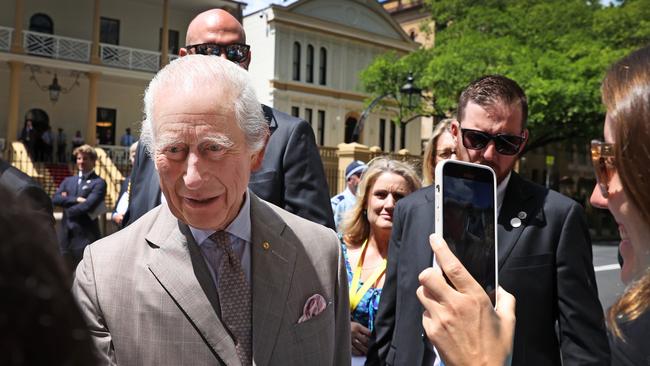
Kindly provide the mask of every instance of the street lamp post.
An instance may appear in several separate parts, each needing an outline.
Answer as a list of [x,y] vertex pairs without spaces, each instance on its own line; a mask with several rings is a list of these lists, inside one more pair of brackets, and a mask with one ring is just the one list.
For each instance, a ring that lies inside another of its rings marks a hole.
[[[409,72],[406,82],[400,89],[400,96],[405,97],[406,99],[406,105],[408,109],[414,109],[420,102],[422,89],[416,87],[413,78],[412,72]],[[359,137],[363,130],[364,123],[371,111],[380,101],[389,96],[397,99],[397,96],[391,93],[386,93],[375,98],[362,113],[357,124],[356,125],[352,135],[352,141],[358,141]],[[420,117],[417,115],[409,119],[405,122],[409,122],[415,118]]]

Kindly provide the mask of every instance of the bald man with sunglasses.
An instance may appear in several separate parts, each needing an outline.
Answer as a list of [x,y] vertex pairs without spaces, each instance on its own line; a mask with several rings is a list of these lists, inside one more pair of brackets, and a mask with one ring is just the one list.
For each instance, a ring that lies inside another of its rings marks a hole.
[[[610,365],[609,349],[605,331],[602,307],[598,298],[592,259],[591,241],[582,207],[567,197],[522,178],[512,169],[528,138],[526,96],[517,83],[503,76],[491,75],[474,80],[460,95],[457,117],[450,129],[456,141],[456,151],[458,159],[490,166],[497,175],[498,255],[499,284],[516,298],[516,321],[512,365]],[[366,365],[439,365],[433,347],[426,337],[422,324],[423,307],[414,294],[419,286],[418,275],[434,263],[428,236],[434,231],[434,186],[429,186],[414,193],[399,202],[394,212],[392,236],[390,241],[387,272]]]
[[[264,158],[260,169],[250,175],[249,188],[258,196],[264,200],[311,221],[335,229],[331,208],[327,182],[312,128],[306,121],[289,115],[262,104],[261,108],[268,123],[271,134],[267,143]],[[251,60],[250,46],[246,44],[246,36],[242,25],[229,13],[221,9],[211,9],[196,16],[187,27],[186,46],[180,49],[179,55],[197,54],[222,57],[247,70]],[[129,207],[124,220],[127,226],[161,203],[161,193],[157,175],[153,163],[145,149],[144,144],[139,144],[132,175]]]

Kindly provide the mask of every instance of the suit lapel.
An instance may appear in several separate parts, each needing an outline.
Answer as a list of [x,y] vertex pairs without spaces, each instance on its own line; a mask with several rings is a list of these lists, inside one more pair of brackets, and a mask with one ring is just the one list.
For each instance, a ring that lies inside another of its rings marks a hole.
[[[498,263],[499,269],[503,267],[504,263],[512,251],[517,241],[530,219],[532,219],[528,200],[533,196],[531,191],[524,190],[524,183],[521,177],[517,173],[513,172],[507,188],[498,219]],[[513,227],[510,221],[516,218],[521,224],[517,227]],[[526,213],[526,218],[522,219],[518,216],[520,212]]]
[[240,361],[236,355],[235,344],[221,323],[213,306],[204,292],[200,282],[196,277],[200,272],[195,272],[188,246],[195,245],[191,236],[188,232],[184,234],[179,227],[180,224],[165,205],[161,209],[158,217],[145,237],[151,247],[157,249],[147,266],[156,279],[198,331],[217,357],[228,365],[239,365]]
[[[435,232],[435,198],[434,185],[429,186],[431,187],[426,188],[425,197],[427,201],[424,205],[419,206],[417,215],[413,215],[412,217],[416,217],[417,224],[410,227],[423,228],[425,232],[417,238],[424,241],[422,243],[416,246],[417,250],[417,264],[416,268],[418,274],[427,267],[431,267],[433,262],[433,253],[429,241],[430,234]],[[402,245],[411,245],[408,243],[404,243],[403,241]]]
[[269,341],[277,337],[288,294],[296,257],[296,250],[293,244],[298,240],[293,233],[271,208],[266,205],[249,190],[251,198],[251,215],[252,237],[251,250],[252,262],[253,308],[253,347],[254,363],[259,366],[268,364],[273,348],[274,342]]

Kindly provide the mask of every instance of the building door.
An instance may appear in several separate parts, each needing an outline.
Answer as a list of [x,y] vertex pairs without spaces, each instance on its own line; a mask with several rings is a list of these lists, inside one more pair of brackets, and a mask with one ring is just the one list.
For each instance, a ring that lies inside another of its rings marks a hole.
[[115,145],[115,139],[116,109],[98,107],[97,112],[96,131],[98,143],[101,145]]
[[345,132],[344,141],[345,143],[358,142],[358,138],[354,140],[354,131],[357,125],[357,119],[353,117],[348,117],[345,122]]

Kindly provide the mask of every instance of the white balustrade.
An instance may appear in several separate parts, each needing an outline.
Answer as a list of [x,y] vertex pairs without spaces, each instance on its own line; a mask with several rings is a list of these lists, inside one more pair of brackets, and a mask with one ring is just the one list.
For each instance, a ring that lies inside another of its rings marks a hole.
[[108,65],[124,68],[154,72],[158,71],[159,67],[160,53],[158,52],[148,51],[119,46],[100,43],[100,52],[102,63]]
[[91,45],[90,41],[30,31],[23,31],[23,45],[24,49],[27,54],[80,62],[89,62]]
[[8,27],[0,26],[0,51],[9,51],[11,44],[13,29]]

